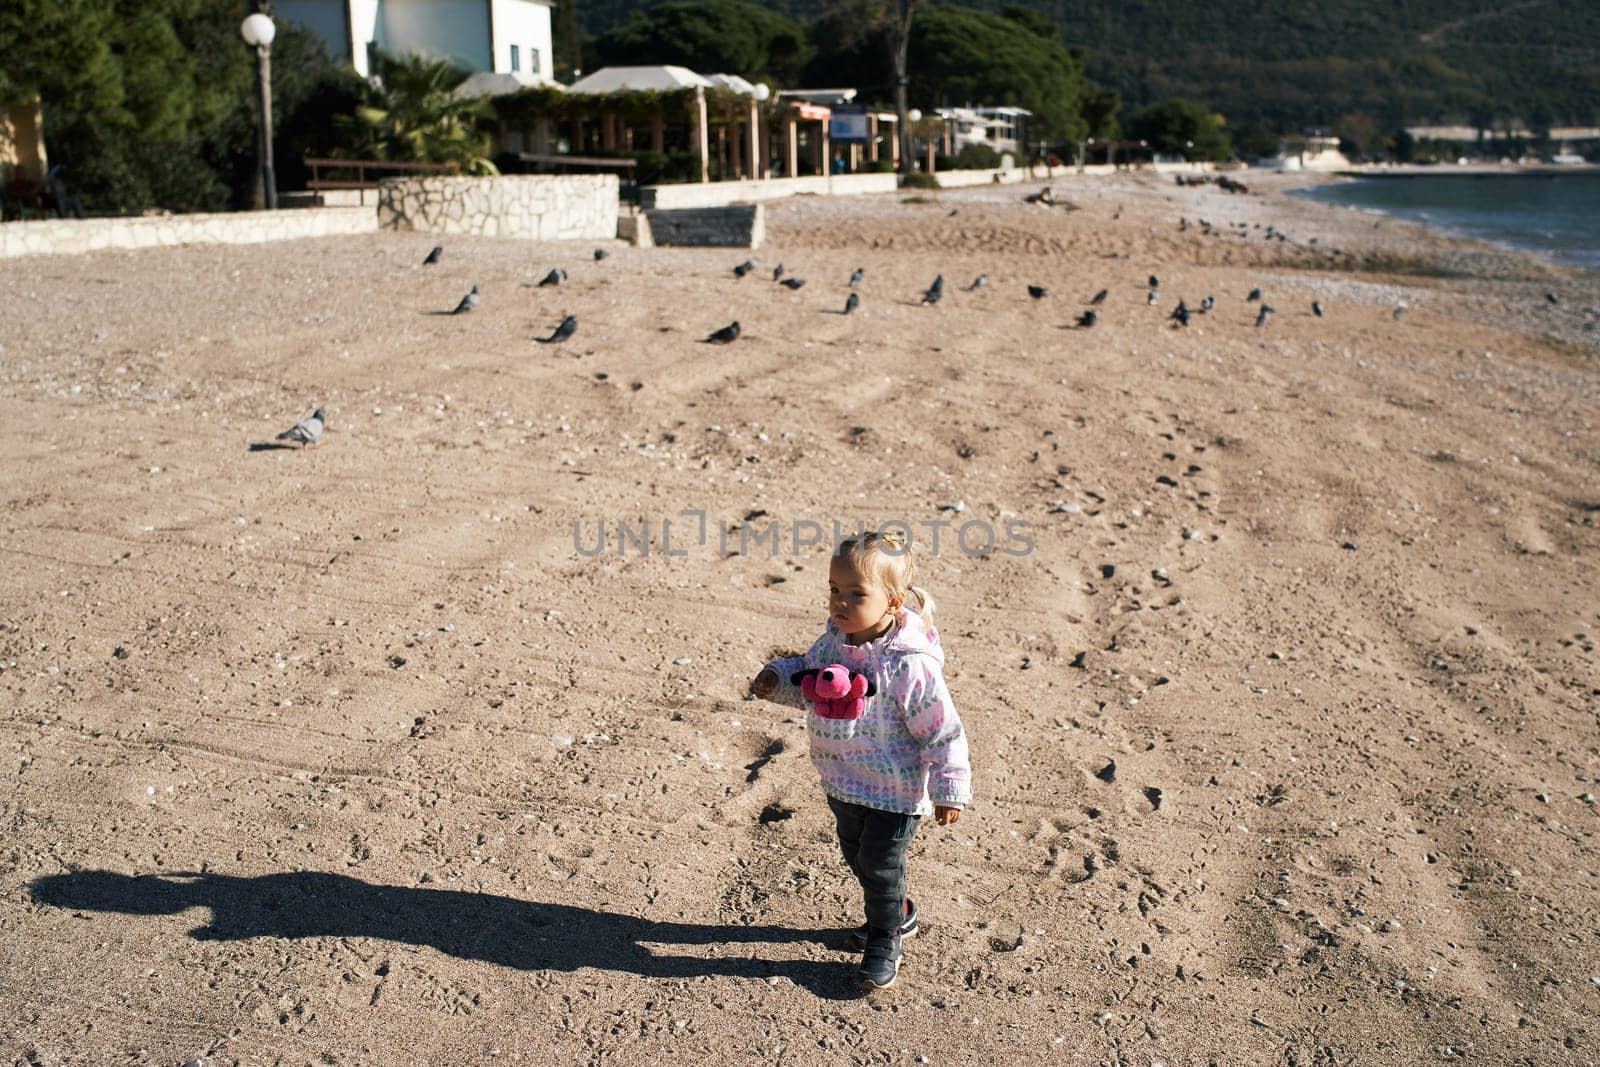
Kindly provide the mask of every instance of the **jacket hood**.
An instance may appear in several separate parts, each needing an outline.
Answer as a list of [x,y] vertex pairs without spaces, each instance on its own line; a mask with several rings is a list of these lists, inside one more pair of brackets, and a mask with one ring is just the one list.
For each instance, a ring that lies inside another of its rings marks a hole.
[[923,622],[919,613],[905,607],[893,627],[886,633],[875,640],[859,646],[849,646],[843,633],[831,619],[827,623],[827,631],[832,634],[841,648],[855,648],[862,652],[880,655],[890,652],[917,652],[932,656],[942,668],[944,661],[943,650],[937,630]]
[[923,622],[921,615],[910,609],[902,609],[900,621],[889,635],[889,647],[897,651],[919,652],[931,655],[942,665],[945,660],[937,629]]
[[922,653],[933,657],[944,668],[944,646],[939,645],[939,631],[922,621],[922,616],[909,608],[901,608],[901,613],[889,632],[874,641],[867,641],[866,645],[847,645],[844,633],[832,619],[827,620],[827,632],[832,633],[840,648],[858,649],[863,653],[881,654],[890,653]]

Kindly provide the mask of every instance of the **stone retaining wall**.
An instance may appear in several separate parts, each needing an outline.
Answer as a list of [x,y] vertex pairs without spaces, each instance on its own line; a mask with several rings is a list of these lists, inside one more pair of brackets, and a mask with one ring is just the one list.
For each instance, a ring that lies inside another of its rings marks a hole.
[[795,178],[675,184],[643,187],[641,204],[644,208],[658,210],[720,206],[774,199],[803,194],[824,195],[855,195],[894,191],[899,183],[893,173],[859,173],[840,175],[820,175]]
[[996,184],[1008,184],[1028,180],[1028,173],[1025,169],[1011,168],[1010,169],[950,170],[936,172],[936,178],[941,188],[955,188]]
[[614,239],[617,234],[619,183],[617,175],[507,175],[483,178],[442,176],[387,179],[380,184],[377,218],[382,227],[400,230],[539,240]]
[[758,248],[764,238],[764,206],[759,204],[720,207],[646,211],[653,242],[656,246],[701,247],[731,247]]
[[289,239],[365,233],[377,230],[377,217],[371,208],[326,208],[316,209],[104,218],[32,220],[0,223],[0,258],[41,254],[72,254],[105,249],[129,249],[202,243],[247,244]]

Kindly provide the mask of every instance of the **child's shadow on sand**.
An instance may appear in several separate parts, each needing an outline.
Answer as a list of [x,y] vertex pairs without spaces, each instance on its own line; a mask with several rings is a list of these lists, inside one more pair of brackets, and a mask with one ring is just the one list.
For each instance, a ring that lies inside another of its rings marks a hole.
[[854,995],[853,964],[722,956],[656,954],[641,943],[703,947],[734,942],[797,943],[826,941],[822,932],[773,926],[731,926],[655,921],[569,905],[525,901],[487,893],[375,885],[342,875],[302,872],[245,877],[190,873],[130,876],[107,871],[88,870],[38,878],[30,886],[34,900],[55,907],[146,915],[174,914],[196,906],[210,910],[212,922],[189,931],[193,939],[222,941],[254,938],[367,937],[433,947],[446,954],[526,970],[575,970],[586,966],[629,972],[653,979],[720,975],[757,979],[784,976],[824,998],[845,999]]

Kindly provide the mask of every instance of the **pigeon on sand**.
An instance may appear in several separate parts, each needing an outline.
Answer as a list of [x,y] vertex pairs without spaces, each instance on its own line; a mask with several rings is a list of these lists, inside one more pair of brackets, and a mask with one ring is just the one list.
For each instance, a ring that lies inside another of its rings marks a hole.
[[443,250],[441,246],[434,246],[423,261],[423,265],[434,265],[440,262]]
[[707,343],[720,344],[729,344],[738,338],[741,329],[738,321],[734,321],[728,325],[711,333],[706,339]]
[[451,314],[457,315],[475,310],[480,306],[480,298],[478,288],[475,284],[461,300]]
[[535,338],[539,343],[546,344],[563,342],[573,336],[577,327],[577,318],[572,315],[566,315],[548,338]]
[[316,443],[320,437],[325,427],[324,410],[319,405],[310,416],[297,422],[294,426],[276,435],[276,440],[298,442],[303,446]]

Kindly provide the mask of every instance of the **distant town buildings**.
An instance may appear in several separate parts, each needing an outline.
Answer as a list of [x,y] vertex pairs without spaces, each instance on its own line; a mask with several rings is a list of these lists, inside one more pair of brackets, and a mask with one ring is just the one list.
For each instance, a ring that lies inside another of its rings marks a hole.
[[351,63],[362,76],[370,75],[372,50],[394,55],[413,53],[451,61],[455,66],[478,75],[497,75],[502,77],[478,79],[484,88],[513,89],[520,85],[554,84],[551,20],[552,0],[275,0],[276,16],[304,25],[318,35],[333,58]]
[[[1480,128],[1468,125],[1424,125],[1406,127],[1406,132],[1415,139],[1457,143],[1517,139],[1529,140],[1539,138],[1543,132],[1533,130],[1520,123],[1509,123],[1499,128]],[[1564,142],[1600,140],[1600,127],[1552,127],[1547,131],[1550,141]]]
[[1407,126],[1406,133],[1419,143],[1433,142],[1437,144],[1462,146],[1463,151],[1470,147],[1478,150],[1476,154],[1482,154],[1492,147],[1498,152],[1507,152],[1511,142],[1544,142],[1549,162],[1560,164],[1581,164],[1600,150],[1600,127],[1550,127],[1547,131],[1530,129],[1521,121],[1511,121],[1497,128],[1481,128],[1469,125]]

